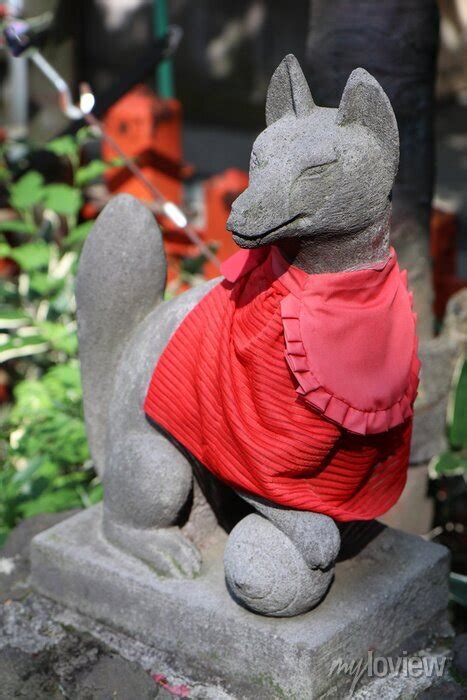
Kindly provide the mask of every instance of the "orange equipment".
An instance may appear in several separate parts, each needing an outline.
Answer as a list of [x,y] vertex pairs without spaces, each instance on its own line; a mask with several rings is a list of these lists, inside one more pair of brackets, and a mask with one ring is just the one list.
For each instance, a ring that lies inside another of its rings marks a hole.
[[[109,109],[104,119],[105,131],[121,149],[142,171],[145,177],[169,200],[181,206],[187,200],[182,182],[193,174],[193,168],[183,162],[182,145],[182,111],[180,103],[174,98],[161,99],[146,87],[140,85],[130,91]],[[232,201],[246,188],[248,181],[246,173],[237,169],[230,169],[203,182],[201,209],[197,217],[198,223],[191,222],[201,239],[214,249],[218,258],[223,261],[237,249],[225,227]],[[182,260],[188,258],[197,259],[200,254],[198,249],[182,229],[176,227],[163,215],[158,214],[158,219],[163,229],[166,252],[169,264],[168,278],[171,283],[179,278]],[[151,196],[146,186],[124,165],[118,165],[109,169],[105,176],[108,188],[111,193],[127,192],[144,201],[151,201]],[[204,266],[203,275],[211,279],[219,274],[218,268],[209,260]],[[114,159],[117,155],[108,142],[103,140],[103,158],[108,162]]]
[[[226,230],[226,222],[230,212],[231,204],[248,185],[248,176],[245,172],[235,168],[231,168],[222,173],[211,178],[204,183],[205,225],[203,236],[206,242],[215,244],[217,257],[222,261],[238,251],[238,246],[234,243],[231,233]],[[220,273],[209,260],[204,266],[204,274],[209,279],[216,276]]]
[[[182,197],[182,179],[192,173],[192,169],[182,163],[181,127],[182,111],[180,103],[175,99],[162,100],[146,87],[140,85],[131,90],[108,110],[104,120],[105,130],[119,145],[128,157],[133,158],[144,174],[170,200],[180,205]],[[106,181],[111,193],[127,192],[143,200],[149,199],[148,192],[144,185],[124,166],[117,166],[106,172]],[[103,144],[103,160],[110,161],[118,156],[104,139]]]

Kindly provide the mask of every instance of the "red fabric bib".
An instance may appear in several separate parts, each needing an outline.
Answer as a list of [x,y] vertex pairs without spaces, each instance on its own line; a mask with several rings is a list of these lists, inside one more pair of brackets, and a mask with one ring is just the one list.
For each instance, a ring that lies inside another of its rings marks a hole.
[[410,446],[412,406],[417,391],[419,363],[416,352],[415,321],[404,275],[400,273],[393,250],[388,261],[372,269],[341,273],[309,275],[289,265],[277,249],[273,247],[239,252],[222,266],[226,280],[214,288],[191,312],[176,331],[155,368],[144,406],[147,415],[170,433],[212,472],[235,488],[246,490],[286,506],[326,513],[338,520],[369,519],[382,514],[397,500],[405,482]]

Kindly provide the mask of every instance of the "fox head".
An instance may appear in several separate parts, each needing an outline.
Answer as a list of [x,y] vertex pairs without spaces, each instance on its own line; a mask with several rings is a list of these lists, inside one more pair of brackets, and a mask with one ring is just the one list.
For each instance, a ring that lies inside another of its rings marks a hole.
[[288,54],[273,74],[268,90],[266,106],[266,128],[254,142],[250,160],[249,187],[234,201],[227,226],[238,246],[252,248],[296,237],[312,237],[320,235],[339,235],[361,231],[380,219],[388,210],[390,193],[398,167],[399,147],[398,131],[395,116],[388,98],[377,81],[362,68],[355,69],[348,79],[338,109],[324,108],[315,105],[306,80],[296,58]]

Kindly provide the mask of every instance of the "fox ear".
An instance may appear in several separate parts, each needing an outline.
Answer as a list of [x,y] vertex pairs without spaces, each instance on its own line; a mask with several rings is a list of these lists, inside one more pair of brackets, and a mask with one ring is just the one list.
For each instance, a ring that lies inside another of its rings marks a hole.
[[358,123],[369,129],[377,139],[384,150],[388,152],[397,169],[399,154],[399,140],[397,122],[390,102],[386,94],[378,82],[364,68],[357,68],[351,74],[344,89],[336,119],[336,123],[340,125],[346,125],[354,123]]
[[298,117],[306,116],[315,107],[308,84],[297,59],[292,54],[288,54],[282,61],[272,76],[268,89],[266,103],[266,122],[268,126],[282,117],[289,114]]

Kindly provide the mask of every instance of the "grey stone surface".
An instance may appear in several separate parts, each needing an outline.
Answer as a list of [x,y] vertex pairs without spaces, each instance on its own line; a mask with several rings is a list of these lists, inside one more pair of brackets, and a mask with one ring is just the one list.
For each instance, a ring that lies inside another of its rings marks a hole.
[[415,415],[411,454],[411,462],[417,464],[425,462],[446,449],[446,412],[453,374],[457,358],[467,350],[467,290],[461,290],[450,299],[448,303],[441,335],[434,339],[424,341],[420,343],[419,354],[422,363],[419,392],[415,406]]
[[149,426],[142,409],[145,393],[156,361],[179,322],[212,285],[208,284],[161,306],[165,285],[166,265],[160,232],[151,213],[135,199],[126,195],[115,197],[100,216],[87,241],[81,258],[77,289],[80,352],[87,431],[93,458],[100,473],[105,472],[105,535],[116,545],[131,552],[163,573],[174,576],[193,576],[199,571],[200,556],[195,545],[173,526],[190,493],[193,483],[192,469],[181,452]]
[[330,568],[339,554],[340,546],[340,534],[335,522],[329,517],[322,514],[300,511],[284,508],[266,501],[253,495],[249,496],[242,494],[243,498],[249,503],[254,506],[256,510],[269,520],[291,540],[300,552],[307,565],[313,568]]
[[432,687],[425,690],[415,697],[419,700],[465,700],[467,693],[466,689],[454,681],[453,680],[437,684]]
[[[435,664],[445,664],[441,680],[436,676],[436,672],[422,672],[415,675],[410,675],[399,672],[391,672],[380,678],[375,678],[369,680],[365,673],[352,696],[352,700],[372,700],[377,697],[383,700],[413,700],[422,698],[433,689],[433,695],[427,695],[426,700],[430,697],[434,700],[454,700],[456,695],[443,694],[447,685],[457,686],[457,691],[461,690],[460,686],[449,680],[448,660],[449,652],[445,645],[440,648],[430,648],[406,657],[412,658],[418,663],[424,659],[435,668]],[[461,696],[457,695],[460,700]]]
[[325,594],[332,580],[334,562],[340,550],[340,536],[338,528],[331,518],[317,513],[296,511],[271,504],[263,499],[241,493],[242,497],[262,515],[252,514],[240,521],[230,534],[224,556],[224,565],[227,584],[234,597],[250,609],[261,614],[277,616],[290,616],[306,612],[318,603]]
[[[193,579],[175,580],[158,576],[151,568],[109,544],[101,534],[101,508],[94,507],[36,537],[32,544],[33,584],[39,591],[60,603],[127,633],[170,656],[176,670],[204,683],[222,680],[227,691],[240,698],[293,698],[310,700],[329,690],[335,681],[329,677],[330,662],[338,656],[348,660],[364,656],[370,646],[385,655],[398,648],[409,648],[409,638],[416,639],[419,648],[426,644],[429,634],[444,624],[447,598],[448,555],[445,548],[390,529],[384,529],[356,555],[337,564],[334,583],[324,601],[312,611],[288,620],[258,616],[238,606],[229,596],[225,588],[222,558],[225,537],[205,551],[200,575]],[[342,684],[342,696],[347,678],[337,681]]]
[[[148,672],[135,662],[131,662],[107,649],[87,635],[66,633],[53,643],[33,654],[11,645],[4,646],[0,651],[0,700],[9,700],[18,697],[27,700],[48,700],[67,698],[75,700],[151,700],[174,697],[171,693],[158,685]],[[13,638],[11,642],[15,644],[17,640]]]
[[[151,700],[162,697],[150,676],[139,667],[116,655],[105,655],[98,659],[96,663],[90,668],[82,669],[77,675],[76,683],[77,687],[75,695],[76,700],[86,700],[93,698],[131,700]],[[169,693],[162,691],[166,698],[170,697]]]
[[422,364],[420,374],[420,383],[415,406],[414,420],[410,460],[413,465],[427,462],[434,456],[446,449],[446,412],[448,399],[457,351],[455,346],[447,336],[443,335],[436,338],[422,342],[419,347],[419,356]]
[[[110,540],[166,573],[182,572],[188,576],[196,574],[199,569],[199,558],[194,545],[174,525],[189,496],[193,482],[192,468],[185,456],[151,426],[146,419],[142,408],[145,396],[155,364],[171,336],[183,318],[218,280],[214,280],[193,289],[183,295],[156,307],[136,329],[124,349],[123,355],[115,371],[113,394],[108,408],[107,463],[104,479],[105,495],[105,531]],[[214,529],[215,522],[209,521]]]
[[397,223],[392,218],[391,229],[391,242],[397,252],[400,268],[407,270],[409,286],[414,295],[413,309],[417,314],[417,331],[420,339],[427,340],[433,337],[434,326],[433,313],[433,305],[432,264],[429,254],[428,245],[428,224],[422,224],[413,217],[400,219]]
[[177,697],[183,692],[189,692],[189,698],[204,700],[234,700],[220,686],[194,682],[185,676],[174,673],[166,656],[158,651],[69,610],[41,596],[29,595],[26,599],[0,606],[0,699],[7,700],[17,697],[33,700],[46,700],[58,698],[95,700],[155,698],[159,700]]
[[[182,453],[149,426],[141,409],[153,367],[178,324],[210,288],[209,283],[161,306],[166,272],[160,232],[146,209],[129,197],[117,197],[101,215],[87,241],[81,259],[77,291],[79,334],[86,420],[92,455],[100,472],[104,471],[105,498],[103,531],[108,541],[154,568],[158,573],[176,578],[196,576],[200,572],[202,540],[196,534],[196,519],[207,538],[215,536],[217,525],[199,490],[195,490],[191,517],[182,529],[177,526],[193,491],[192,465]],[[294,264],[313,273],[358,268],[382,260],[388,253],[390,204],[389,196],[398,165],[398,131],[391,105],[380,85],[363,69],[354,70],[348,80],[338,110],[317,108],[297,60],[291,54],[284,59],[271,79],[266,106],[267,127],[253,145],[249,188],[235,201],[228,223],[239,246],[254,247],[277,242]],[[257,516],[238,526],[226,555],[227,579],[246,605],[259,612],[297,614],[316,602],[319,591],[323,595],[332,577],[332,563],[338,549],[337,528],[320,517],[304,514],[275,518],[277,510],[260,509],[260,513],[278,526],[269,526]],[[274,563],[279,553],[296,567],[297,579],[288,581]],[[252,567],[252,540],[258,561],[253,586],[246,582],[244,572]],[[258,604],[257,585],[263,600]],[[263,593],[274,590],[270,598]]]
[[467,682],[467,633],[457,635],[453,647],[453,666],[454,670],[459,676],[462,681]]
[[427,463],[414,466],[408,468],[407,481],[401,496],[395,505],[382,516],[377,519],[386,525],[417,535],[425,535],[432,530],[435,507],[434,499],[428,495],[429,478],[428,473]]
[[150,211],[129,195],[121,194],[111,200],[99,217],[83,248],[80,260],[76,291],[80,358],[82,373],[86,426],[92,454],[97,470],[102,474],[105,463],[105,445],[107,422],[107,411],[112,392],[115,369],[125,343],[133,330],[163,298],[166,278],[166,264],[161,233]]
[[449,299],[446,310],[443,327],[443,333],[458,347],[460,351],[467,352],[467,289],[463,289],[458,292]]
[[72,510],[58,513],[43,513],[23,520],[9,535],[5,544],[0,550],[0,602],[7,600],[23,598],[30,589],[29,583],[30,563],[29,549],[32,537],[42,531],[47,529],[69,517],[77,511]]
[[12,700],[12,698],[23,698],[27,700],[52,700],[63,697],[60,691],[58,680],[49,674],[43,658],[37,658],[17,649],[6,647],[0,651],[0,700]]
[[385,259],[389,243],[389,196],[397,169],[399,156],[397,124],[390,102],[377,81],[362,68],[353,71],[344,90],[339,109],[322,108],[315,105],[300,67],[294,56],[289,55],[282,62],[272,77],[268,93],[266,112],[268,127],[257,137],[252,150],[249,187],[234,201],[227,226],[240,247],[255,248],[272,242],[280,245],[294,264],[310,272],[325,272],[354,269]]
[[266,519],[256,514],[251,514],[239,522],[230,534],[224,554],[224,567],[227,584],[234,598],[256,613],[278,617],[291,616],[308,611],[320,601],[329,587],[333,574],[332,566],[325,569],[309,567],[302,554],[286,535]]

